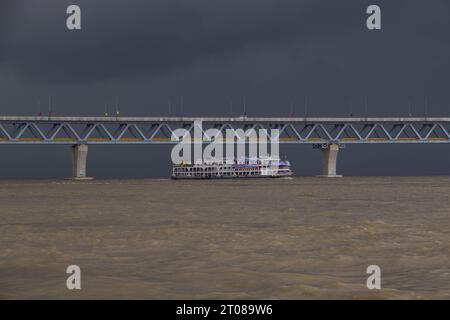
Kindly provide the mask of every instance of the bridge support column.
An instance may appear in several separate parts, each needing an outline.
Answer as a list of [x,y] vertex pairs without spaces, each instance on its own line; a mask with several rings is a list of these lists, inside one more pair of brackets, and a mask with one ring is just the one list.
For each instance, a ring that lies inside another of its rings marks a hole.
[[81,145],[76,145],[72,146],[73,165],[72,168],[72,179],[77,180],[91,180],[92,178],[86,176],[86,167],[88,151],[88,146],[83,144],[79,144]]
[[342,177],[342,175],[337,175],[336,172],[337,161],[338,153],[340,148],[339,145],[335,144],[331,144],[321,148],[322,158],[322,173],[321,177]]

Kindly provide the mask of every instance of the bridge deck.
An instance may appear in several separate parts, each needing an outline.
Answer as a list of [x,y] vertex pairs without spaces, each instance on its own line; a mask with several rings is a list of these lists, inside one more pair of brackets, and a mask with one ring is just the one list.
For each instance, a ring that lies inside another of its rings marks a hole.
[[450,117],[117,117],[113,116],[105,117],[90,117],[68,116],[0,116],[0,122],[18,122],[22,121],[41,122],[71,122],[75,123],[98,122],[139,122],[137,123],[169,122],[173,123],[180,122],[186,123],[195,121],[224,123],[225,122],[247,122],[270,123],[361,123],[433,123],[437,122],[442,123],[450,123]]

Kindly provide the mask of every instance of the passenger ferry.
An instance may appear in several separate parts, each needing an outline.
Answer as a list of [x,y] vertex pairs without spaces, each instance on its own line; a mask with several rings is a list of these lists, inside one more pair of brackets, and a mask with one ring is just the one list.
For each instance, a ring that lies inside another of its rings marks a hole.
[[212,160],[207,160],[193,164],[186,162],[173,166],[172,175],[172,179],[210,179],[233,178],[278,178],[291,176],[293,173],[290,168],[290,161],[282,161],[278,158],[268,158],[264,159],[260,158],[256,159],[246,159],[240,160],[232,160],[226,159],[222,161]]

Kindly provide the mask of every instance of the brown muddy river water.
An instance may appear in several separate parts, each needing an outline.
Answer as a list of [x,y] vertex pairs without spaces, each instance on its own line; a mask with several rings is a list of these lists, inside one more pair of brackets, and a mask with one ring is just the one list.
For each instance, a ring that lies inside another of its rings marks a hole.
[[[450,298],[450,177],[353,177],[345,177],[341,179],[299,178],[286,180],[171,181],[167,180],[95,180],[90,182],[52,181],[0,181],[0,299],[138,298],[151,299],[331,299]],[[81,268],[81,290],[67,290],[66,285],[66,267],[74,264]],[[381,267],[381,290],[368,290],[366,269],[370,264]]]

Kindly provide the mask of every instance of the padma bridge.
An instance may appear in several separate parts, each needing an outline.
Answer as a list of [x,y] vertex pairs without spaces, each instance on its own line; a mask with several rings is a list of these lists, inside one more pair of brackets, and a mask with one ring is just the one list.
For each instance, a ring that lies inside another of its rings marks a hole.
[[[337,177],[336,168],[338,152],[348,144],[397,144],[450,143],[450,117],[249,117],[245,116],[239,117],[126,117],[114,116],[92,117],[40,116],[0,116],[0,145],[71,145],[73,152],[73,179],[82,179],[86,178],[86,164],[89,145],[104,144],[175,144],[180,142],[171,138],[176,129],[183,129],[193,132],[200,123],[203,133],[212,128],[222,131],[224,136],[226,130],[266,129],[269,133],[271,129],[278,129],[278,141],[282,144],[309,144],[321,151],[323,164],[323,177]],[[207,143],[214,141],[204,133],[201,143]]]

